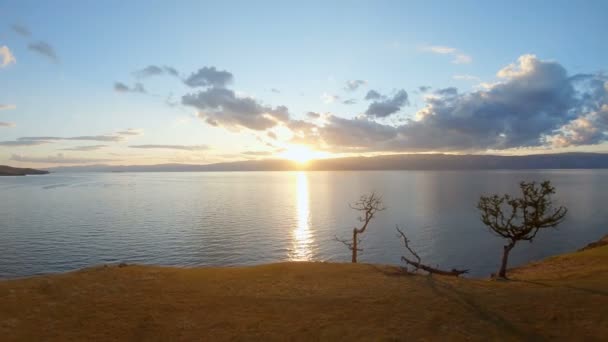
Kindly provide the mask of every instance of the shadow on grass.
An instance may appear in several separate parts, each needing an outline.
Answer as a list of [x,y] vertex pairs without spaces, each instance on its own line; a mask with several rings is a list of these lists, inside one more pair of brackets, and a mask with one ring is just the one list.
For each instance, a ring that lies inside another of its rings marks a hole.
[[427,285],[439,296],[457,302],[465,307],[475,316],[480,320],[487,322],[497,327],[501,331],[514,337],[520,340],[533,341],[541,341],[546,339],[541,336],[522,330],[503,317],[499,314],[490,310],[482,304],[480,300],[476,299],[476,295],[467,293],[459,289],[458,287],[429,275],[426,278]]

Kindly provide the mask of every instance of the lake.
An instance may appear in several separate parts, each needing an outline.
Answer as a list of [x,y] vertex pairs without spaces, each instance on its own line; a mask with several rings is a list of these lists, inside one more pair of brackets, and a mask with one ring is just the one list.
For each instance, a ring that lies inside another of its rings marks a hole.
[[487,276],[497,270],[502,250],[502,240],[494,236],[480,221],[476,205],[480,194],[516,192],[520,180],[551,180],[556,189],[555,202],[569,208],[567,219],[555,230],[540,233],[533,243],[521,242],[514,248],[510,262],[512,266],[560,253],[576,250],[608,233],[608,170],[512,170],[506,171],[403,171],[144,173],[72,173],[19,177],[0,177],[0,277],[5,278],[66,271],[101,264],[119,262],[184,266],[234,266],[286,261],[350,261],[350,253],[334,236],[349,238],[359,215],[348,206],[362,194],[373,190],[382,195],[388,209],[378,214],[362,238],[360,262],[398,265],[404,251],[394,227],[398,224],[408,235],[424,262],[448,269],[454,267],[471,269],[471,276]]

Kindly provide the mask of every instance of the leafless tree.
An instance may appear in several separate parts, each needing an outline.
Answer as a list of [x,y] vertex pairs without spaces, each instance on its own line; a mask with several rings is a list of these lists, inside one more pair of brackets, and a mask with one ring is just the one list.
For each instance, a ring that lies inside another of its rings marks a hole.
[[481,220],[493,233],[508,240],[503,249],[501,265],[497,277],[506,278],[506,270],[508,262],[509,253],[518,241],[533,241],[540,229],[555,227],[563,221],[567,212],[567,208],[561,206],[555,209],[552,205],[551,195],[555,193],[555,189],[548,180],[538,184],[534,182],[520,182],[522,197],[517,198],[506,195],[481,196],[477,207],[481,212]]
[[426,265],[422,263],[419,255],[414,251],[410,245],[410,241],[402,230],[397,226],[396,229],[407,251],[416,259],[414,260],[405,256],[400,257],[403,262],[414,267],[414,272],[421,269],[432,274],[437,274],[451,276],[459,276],[468,272],[468,270],[457,269],[453,269],[448,271]]
[[365,232],[370,222],[378,212],[385,210],[381,197],[374,192],[362,195],[358,201],[350,205],[351,209],[364,213],[357,219],[362,223],[361,227],[357,227],[353,228],[352,240],[341,239],[335,236],[336,240],[342,243],[352,251],[352,263],[357,263],[357,252],[362,250],[359,246],[360,242],[359,235]]

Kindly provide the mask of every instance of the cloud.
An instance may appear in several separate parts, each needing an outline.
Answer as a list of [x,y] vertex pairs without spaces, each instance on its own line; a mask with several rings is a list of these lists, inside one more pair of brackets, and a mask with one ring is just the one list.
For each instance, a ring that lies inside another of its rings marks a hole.
[[241,154],[249,156],[269,156],[274,154],[274,152],[268,151],[243,151],[245,152],[241,152]]
[[267,132],[267,136],[272,139],[276,140],[277,138],[277,137],[276,133],[272,132],[268,131],[270,132]]
[[350,80],[346,82],[344,89],[347,91],[355,91],[362,86],[366,85],[367,83],[367,81],[363,80]]
[[52,62],[57,63],[59,62],[59,59],[53,47],[47,43],[43,41],[41,41],[34,43],[30,43],[27,48],[51,60]]
[[419,50],[424,52],[428,52],[436,54],[449,55],[453,57],[452,63],[457,64],[467,64],[472,62],[472,57],[468,55],[463,53],[457,49],[452,47],[431,45],[420,46]]
[[115,82],[114,85],[114,89],[116,92],[125,93],[131,92],[134,93],[146,93],[146,91],[142,83],[137,83],[132,87],[130,87],[123,83],[119,82]]
[[31,36],[31,33],[27,27],[17,24],[13,24],[12,26],[11,24],[11,29],[15,32],[22,36],[27,37]]
[[0,104],[0,110],[9,110],[16,109],[16,106],[11,104]]
[[137,129],[129,128],[126,130],[117,132],[116,134],[126,136],[138,136],[143,135],[143,130],[141,129]]
[[0,127],[15,127],[15,124],[10,122],[4,122],[0,121]]
[[587,114],[572,121],[561,128],[559,133],[547,139],[554,147],[565,147],[583,145],[590,145],[597,144],[608,141],[608,104],[605,104],[598,110]]
[[39,140],[28,141],[17,140],[13,141],[0,141],[0,146],[17,147],[37,146],[38,145],[47,144],[51,142],[47,141],[43,141]]
[[213,87],[206,90],[191,94],[183,95],[181,104],[198,109],[198,116],[212,126],[221,126],[231,128],[248,128],[254,130],[264,130],[273,127],[279,123],[287,121],[290,117],[287,107],[283,106],[272,107],[261,104],[254,99],[249,97],[243,97],[237,96],[231,89]]
[[60,153],[54,156],[42,157],[28,157],[20,155],[14,154],[11,156],[11,160],[19,162],[37,163],[56,164],[86,164],[95,163],[110,162],[115,160],[113,159],[104,159],[82,158],[72,158],[64,156],[64,154]]
[[214,67],[203,67],[196,72],[191,74],[189,77],[184,80],[185,84],[191,87],[209,87],[224,88],[233,81],[233,74],[225,70],[221,71],[218,70]]
[[418,89],[418,91],[424,93],[430,90],[433,87],[427,86],[419,86]]
[[341,102],[344,104],[347,105],[352,105],[357,103],[357,101],[356,100],[351,98],[352,99],[347,99]]
[[300,141],[323,146],[327,149],[336,151],[478,151],[533,147],[554,146],[559,147],[599,143],[608,140],[608,76],[602,73],[569,76],[564,67],[557,62],[541,60],[532,55],[523,55],[516,62],[500,70],[497,74],[499,81],[484,89],[463,93],[454,88],[445,88],[426,95],[424,107],[416,113],[417,120],[409,119],[402,125],[385,125],[373,121],[374,116],[351,119],[330,116],[325,124],[297,136]]
[[177,77],[179,76],[179,72],[173,67],[165,66],[150,65],[142,69],[133,72],[133,75],[138,78],[145,78],[153,76],[161,75],[166,74]]
[[[404,106],[409,104],[407,91],[401,89],[391,97],[381,96],[381,101],[380,99],[371,103],[365,113],[367,116],[378,117],[380,118],[389,116],[397,112]],[[365,98],[368,98],[367,94]]]
[[378,92],[374,90],[369,90],[366,95],[364,99],[367,100],[373,100],[382,98],[382,95]]
[[98,150],[102,148],[107,147],[107,145],[90,145],[86,146],[78,146],[69,148],[65,148],[61,150],[70,151],[91,151]]
[[322,99],[324,103],[329,104],[334,102],[340,99],[340,96],[336,95],[328,94],[329,93],[324,93],[321,95],[321,99]]
[[281,91],[275,88],[271,88],[271,90],[270,88],[271,92],[277,93],[281,93],[279,92]]
[[132,145],[128,146],[131,148],[142,149],[165,149],[180,150],[195,151],[208,150],[209,148],[208,146],[204,145],[156,145],[150,144],[148,145]]
[[16,63],[16,59],[10,50],[7,46],[0,46],[0,68],[7,67],[8,65]]
[[124,137],[119,135],[99,135],[95,136],[86,136],[64,137],[45,136],[27,137],[21,137],[16,140],[23,141],[95,141],[116,142],[124,140]]
[[308,117],[311,119],[317,119],[321,117],[321,114],[316,112],[307,112],[306,115]]

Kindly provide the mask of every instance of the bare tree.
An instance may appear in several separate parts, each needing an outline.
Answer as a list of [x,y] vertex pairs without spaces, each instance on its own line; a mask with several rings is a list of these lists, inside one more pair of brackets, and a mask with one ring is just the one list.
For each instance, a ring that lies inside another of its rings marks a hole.
[[518,241],[533,241],[540,229],[555,227],[564,220],[568,209],[561,206],[555,210],[552,205],[551,195],[555,193],[555,189],[548,180],[538,184],[534,182],[520,182],[522,197],[516,198],[512,197],[507,194],[503,195],[481,196],[477,207],[481,212],[481,221],[497,235],[506,239],[508,243],[503,247],[503,254],[498,276],[505,279],[509,253]]
[[362,195],[356,203],[350,205],[351,209],[365,213],[357,218],[362,224],[362,226],[353,228],[352,240],[341,239],[335,236],[336,240],[342,243],[352,251],[352,263],[357,263],[357,252],[362,250],[359,246],[360,240],[358,236],[365,232],[370,222],[374,217],[376,213],[386,209],[382,202],[382,198],[373,192],[371,193]]
[[416,260],[403,256],[401,258],[405,263],[414,267],[414,273],[419,269],[421,269],[432,274],[437,274],[451,276],[459,276],[463,274],[468,273],[469,270],[464,269],[453,269],[448,271],[433,267],[423,264],[419,255],[409,245],[410,241],[402,230],[397,226],[396,229],[404,245],[407,250]]

